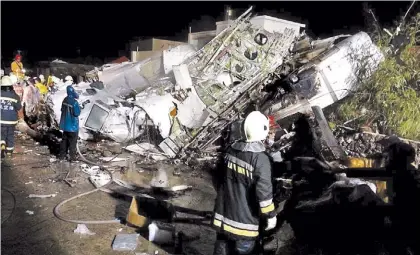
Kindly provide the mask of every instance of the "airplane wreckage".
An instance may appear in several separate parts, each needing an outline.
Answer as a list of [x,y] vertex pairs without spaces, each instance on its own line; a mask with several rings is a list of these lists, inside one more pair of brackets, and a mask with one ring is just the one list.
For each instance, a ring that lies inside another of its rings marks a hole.
[[[343,35],[321,40],[312,40],[303,33],[296,37],[295,32],[291,29],[286,28],[283,33],[269,32],[258,26],[251,24],[251,8],[197,52],[191,45],[182,45],[165,51],[161,54],[142,61],[105,65],[86,74],[89,81],[73,85],[80,96],[79,101],[82,108],[79,136],[83,140],[90,140],[99,135],[124,144],[139,141],[151,143],[157,145],[166,157],[183,159],[198,156],[203,152],[214,152],[216,141],[220,139],[225,129],[251,109],[256,108],[273,117],[276,121],[299,112],[310,112],[312,107],[324,108],[345,97],[360,81],[362,75],[359,69],[368,70],[362,73],[366,77],[376,69],[383,58],[382,54],[366,33],[360,32],[354,35]],[[57,126],[60,117],[61,103],[66,95],[65,84],[57,84],[57,90],[48,97],[46,101],[51,111],[53,126]]]

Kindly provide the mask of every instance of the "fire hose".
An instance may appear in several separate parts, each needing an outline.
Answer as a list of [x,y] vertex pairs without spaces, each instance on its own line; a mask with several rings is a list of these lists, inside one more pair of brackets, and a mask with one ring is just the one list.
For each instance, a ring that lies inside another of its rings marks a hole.
[[[101,169],[108,173],[112,179],[108,183],[101,187],[96,188],[90,191],[82,193],[62,201],[57,205],[55,207],[53,211],[54,215],[61,220],[72,223],[83,224],[113,224],[120,223],[120,220],[116,219],[112,220],[75,220],[66,218],[62,216],[60,212],[60,208],[65,204],[71,201],[84,196],[94,193],[98,191],[102,191],[107,193],[111,193],[115,192],[105,188],[114,182],[114,177],[112,173],[108,170],[101,164],[98,164],[85,158],[81,152],[77,142],[76,147],[77,153],[79,154],[81,161],[91,165],[99,165]],[[110,162],[122,153],[118,153],[114,158],[106,162]],[[134,124],[136,120],[138,115],[137,113],[133,119]],[[127,136],[126,140],[128,140],[130,136],[130,132]]]

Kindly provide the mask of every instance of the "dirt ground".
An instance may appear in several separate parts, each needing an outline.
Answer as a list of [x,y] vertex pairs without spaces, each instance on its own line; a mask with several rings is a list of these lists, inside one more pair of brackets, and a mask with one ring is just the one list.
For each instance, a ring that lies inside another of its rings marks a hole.
[[[77,224],[63,221],[55,217],[53,213],[54,207],[63,200],[95,188],[88,180],[88,176],[80,171],[80,163],[75,164],[50,162],[51,156],[47,148],[37,145],[30,139],[17,139],[16,152],[13,159],[7,159],[1,163],[1,208],[2,254],[55,254],[59,255],[82,254],[138,254],[142,253],[151,254],[168,254],[141,236],[138,239],[138,245],[135,251],[128,252],[112,251],[112,243],[115,235],[122,233],[136,233],[136,229],[122,224],[116,224],[86,225],[96,235],[84,236],[74,233]],[[62,207],[61,212],[65,218],[83,220],[108,220],[126,217],[130,201],[126,199],[121,199],[104,192],[96,192],[70,202]],[[163,166],[167,171],[170,184],[184,184],[193,186],[192,190],[170,200],[174,205],[205,211],[212,211],[215,194],[208,177],[191,172],[182,173],[181,176],[173,177],[174,166]],[[216,234],[206,225],[176,224],[176,231],[182,231],[189,236],[197,236],[198,240],[185,244],[185,254],[211,254]],[[140,173],[122,175],[123,179],[139,183],[146,182],[156,175],[155,171],[147,170]],[[70,169],[78,176],[76,185],[72,187],[62,181]],[[57,194],[50,198],[28,198],[29,194]]]

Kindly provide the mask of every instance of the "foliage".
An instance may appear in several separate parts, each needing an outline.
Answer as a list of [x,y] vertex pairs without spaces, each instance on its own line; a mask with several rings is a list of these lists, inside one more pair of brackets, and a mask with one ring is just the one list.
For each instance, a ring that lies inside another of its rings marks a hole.
[[339,107],[338,112],[339,120],[345,121],[359,117],[358,120],[363,122],[368,125],[375,122],[383,126],[386,130],[391,131],[402,137],[413,139],[420,139],[420,57],[419,52],[413,51],[413,46],[419,44],[420,18],[420,12],[406,24],[402,26],[400,34],[410,35],[410,42],[402,51],[397,53],[396,55],[389,53],[389,48],[390,36],[385,33],[381,33],[371,34],[372,38],[378,46],[384,52],[385,58],[380,65],[377,71],[368,79],[360,83],[356,91]]

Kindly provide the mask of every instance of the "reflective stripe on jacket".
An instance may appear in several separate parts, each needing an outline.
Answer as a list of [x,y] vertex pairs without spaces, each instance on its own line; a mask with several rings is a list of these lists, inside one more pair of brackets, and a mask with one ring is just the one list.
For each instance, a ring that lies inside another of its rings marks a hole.
[[18,120],[18,112],[21,108],[21,102],[18,95],[13,91],[15,90],[11,90],[9,91],[3,91],[2,90],[0,99],[1,117],[1,125],[13,125],[17,124]]
[[61,110],[60,129],[67,132],[77,132],[79,129],[79,120],[78,118],[81,112],[79,104],[73,97],[68,96],[63,100]]
[[254,239],[258,237],[259,233],[261,219],[275,216],[275,208],[272,200],[273,196],[271,174],[271,162],[268,155],[266,154],[264,145],[260,142],[247,143],[243,142],[236,142],[228,149],[224,158],[223,162],[217,170],[220,179],[218,182],[218,192],[215,205],[213,224],[217,231],[226,235],[235,240],[246,239]]

